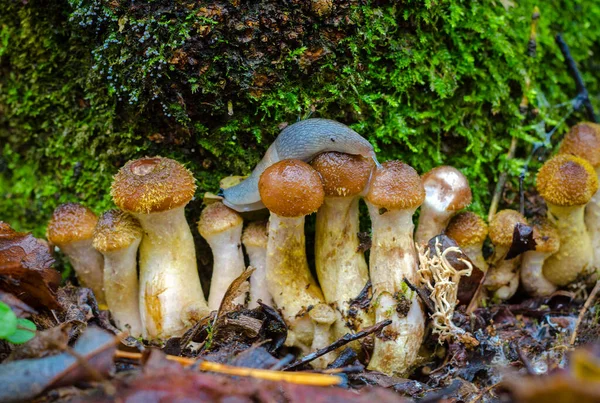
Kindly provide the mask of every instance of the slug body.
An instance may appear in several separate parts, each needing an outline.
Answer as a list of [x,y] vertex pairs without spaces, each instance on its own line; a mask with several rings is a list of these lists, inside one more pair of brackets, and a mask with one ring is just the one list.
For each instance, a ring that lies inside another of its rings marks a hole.
[[286,159],[295,159],[307,162],[319,154],[334,151],[363,156],[372,159],[377,162],[372,145],[357,133],[345,125],[332,120],[316,118],[301,121],[289,126],[284,129],[269,148],[262,159],[257,165],[250,176],[238,185],[222,190],[224,199],[223,204],[239,212],[257,210],[263,208],[258,189],[258,181],[265,169],[277,162]]

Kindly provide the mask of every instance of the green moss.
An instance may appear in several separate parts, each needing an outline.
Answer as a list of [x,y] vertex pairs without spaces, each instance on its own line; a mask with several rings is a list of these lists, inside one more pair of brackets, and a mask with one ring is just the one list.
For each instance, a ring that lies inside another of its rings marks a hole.
[[[515,180],[532,144],[566,114],[570,107],[554,107],[575,97],[574,84],[554,43],[554,35],[561,31],[580,67],[596,108],[600,109],[600,77],[595,77],[600,58],[600,5],[582,0],[542,3],[536,58],[527,55],[531,15],[536,2],[524,0],[505,10],[501,2],[467,1],[337,1],[330,15],[319,17],[311,9],[311,1],[203,2],[159,0],[146,2],[62,0],[21,2],[0,0],[0,195],[0,219],[41,236],[50,213],[59,202],[80,201],[99,212],[111,206],[108,189],[112,175],[126,160],[148,154],[163,154],[187,163],[199,181],[199,193],[215,190],[220,176],[249,172],[284,124],[311,116],[330,117],[348,124],[375,144],[381,159],[400,158],[423,172],[438,164],[454,164],[469,177],[475,193],[474,211],[486,212],[498,173],[506,169]],[[506,164],[505,157],[512,136],[519,138],[518,158]],[[524,122],[518,108],[525,91],[534,112]],[[574,113],[566,120],[569,124],[585,118],[582,113]],[[197,201],[189,213],[195,215],[199,206]],[[564,124],[555,135],[557,139],[565,130]],[[531,87],[525,87],[525,77],[531,78]]]

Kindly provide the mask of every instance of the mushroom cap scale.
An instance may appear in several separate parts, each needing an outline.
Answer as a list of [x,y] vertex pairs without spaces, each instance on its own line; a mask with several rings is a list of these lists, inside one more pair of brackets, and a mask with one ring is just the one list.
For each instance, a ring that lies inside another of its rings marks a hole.
[[433,169],[422,176],[423,184],[427,195],[425,203],[430,207],[440,211],[457,211],[466,207],[471,203],[472,197],[471,189],[467,179],[460,171],[453,167],[449,166],[441,166]]
[[259,221],[255,222],[252,222],[247,225],[243,232],[242,241],[245,246],[252,246],[265,248],[267,247],[268,237],[267,225],[265,221]]
[[202,212],[198,224],[198,229],[201,235],[205,237],[228,230],[229,229],[243,224],[243,220],[239,214],[225,205],[221,202],[217,202],[207,206]]
[[171,159],[160,157],[146,157],[136,160],[127,162],[115,175],[111,189],[111,194],[116,205],[123,210],[134,213],[150,213],[166,211],[185,205],[193,198],[196,187],[193,175],[180,163]]
[[598,179],[595,171],[591,164],[585,159],[571,155],[565,154],[560,154],[546,161],[537,174],[537,190],[546,202],[559,206],[574,206],[587,204],[598,188]]
[[559,154],[571,154],[586,159],[594,167],[600,166],[600,125],[589,122],[582,122],[573,127],[565,137],[562,142],[559,150]]
[[484,220],[476,214],[472,212],[463,212],[454,216],[450,221],[445,231],[446,235],[456,241],[459,246],[466,246],[479,244],[484,241],[488,234],[488,227]]
[[371,183],[366,198],[371,204],[391,210],[400,210],[404,209],[415,208],[422,204],[425,198],[425,190],[421,178],[416,171],[409,165],[399,161],[389,161],[384,163],[376,169],[371,179]]
[[365,188],[370,178],[372,169],[375,165],[373,160],[359,155],[353,155],[337,152],[326,152],[319,155],[312,160],[311,165],[321,176],[325,193],[329,197],[346,197],[359,195]]
[[323,184],[319,175],[311,166],[304,162],[299,160],[288,159],[277,162],[266,169],[260,177],[258,185],[262,202],[271,212],[283,217],[301,217],[315,212],[322,204],[324,200]]
[[559,234],[555,226],[545,217],[538,217],[533,220],[533,234],[536,245],[535,250],[539,252],[550,253],[550,254],[555,253],[560,249],[560,239]]
[[519,223],[527,225],[525,217],[515,210],[506,209],[498,212],[493,218],[489,226],[489,235],[493,244],[497,246],[510,246],[512,243],[515,226]]
[[135,241],[142,238],[143,232],[140,223],[131,215],[122,211],[116,210],[110,210],[102,214],[94,230],[93,247],[100,252],[109,252],[122,249],[128,247]]
[[93,235],[94,229],[98,221],[97,216],[89,209],[77,203],[66,203],[58,206],[54,211],[47,228],[47,239],[54,244],[59,246],[73,242],[90,239]]

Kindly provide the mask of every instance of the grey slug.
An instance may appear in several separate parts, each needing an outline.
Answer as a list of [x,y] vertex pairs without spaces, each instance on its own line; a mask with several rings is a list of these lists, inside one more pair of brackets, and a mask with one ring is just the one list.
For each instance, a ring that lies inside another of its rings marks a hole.
[[269,148],[250,176],[236,186],[222,190],[222,194],[224,198],[223,203],[233,209],[240,212],[257,210],[263,208],[258,189],[258,181],[265,169],[277,162],[286,159],[298,159],[307,162],[319,154],[333,151],[362,156],[373,159],[377,163],[375,153],[371,144],[357,133],[342,123],[327,119],[314,118],[297,122],[285,128],[279,135]]

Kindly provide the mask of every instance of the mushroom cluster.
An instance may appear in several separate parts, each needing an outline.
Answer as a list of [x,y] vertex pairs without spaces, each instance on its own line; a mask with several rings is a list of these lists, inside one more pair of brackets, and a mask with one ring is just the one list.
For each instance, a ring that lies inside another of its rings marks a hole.
[[[421,176],[411,166],[397,160],[379,164],[369,143],[355,132],[339,123],[322,119],[311,119],[286,127],[249,178],[236,182],[207,201],[196,228],[212,249],[214,266],[209,295],[206,300],[200,283],[193,237],[183,210],[196,191],[194,176],[181,164],[168,158],[148,157],[126,163],[114,177],[111,194],[119,210],[108,211],[99,219],[88,209],[78,204],[59,205],[48,227],[48,238],[68,256],[82,285],[90,287],[100,302],[106,302],[117,327],[150,340],[161,340],[180,335],[220,305],[230,285],[245,271],[247,262],[254,270],[249,280],[249,293],[237,298],[237,304],[255,308],[261,303],[278,307],[289,329],[286,343],[308,353],[329,345],[333,340],[389,319],[390,324],[374,335],[368,368],[392,375],[405,375],[416,363],[425,332],[426,315],[415,287],[420,285],[418,250],[441,233],[453,239],[472,263],[484,273],[483,288],[494,300],[509,300],[521,285],[531,295],[547,295],[597,269],[591,242],[600,242],[600,213],[597,174],[593,167],[600,165],[600,130],[594,125],[575,127],[565,140],[559,155],[547,161],[538,173],[537,188],[549,207],[547,220],[535,219],[532,225],[536,248],[521,255],[510,253],[517,225],[528,225],[526,218],[514,210],[499,211],[488,225],[474,213],[463,211],[471,202],[471,189],[465,176],[454,167],[440,166]],[[312,274],[306,252],[305,217],[316,212],[315,257],[316,278]],[[368,260],[359,237],[359,204],[364,199],[370,218],[372,240]],[[248,212],[265,206],[270,213],[268,221],[248,221]],[[335,351],[311,362],[315,368],[325,368],[335,357]],[[495,251],[486,260],[482,250],[488,234]],[[420,218],[415,232],[414,214],[420,206]],[[365,347],[356,342],[353,347],[362,353]]]

